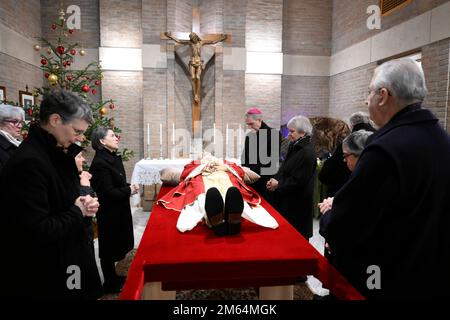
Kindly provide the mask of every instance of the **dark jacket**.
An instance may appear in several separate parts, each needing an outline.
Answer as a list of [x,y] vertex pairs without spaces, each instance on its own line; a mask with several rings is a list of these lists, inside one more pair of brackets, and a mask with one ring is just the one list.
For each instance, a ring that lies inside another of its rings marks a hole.
[[100,204],[97,216],[99,247],[99,252],[100,258],[107,260],[120,261],[134,246],[133,225],[130,204],[130,199],[131,191],[129,185],[126,181],[126,176],[121,157],[105,149],[96,152],[95,156],[90,167],[90,171],[92,175],[91,184],[97,194]]
[[6,139],[3,135],[0,135],[0,172],[1,174],[3,168],[7,161],[17,149],[17,147]]
[[[8,260],[3,266],[6,270],[3,289],[9,298],[23,298],[25,293],[27,298],[36,299],[95,299],[101,296],[102,289],[99,275],[94,258],[89,251],[92,247],[85,232],[82,212],[74,204],[79,195],[79,179],[74,159],[56,147],[56,139],[38,126],[32,126],[27,140],[22,143],[5,167],[0,179],[0,200],[2,204],[2,212],[1,251]],[[81,289],[68,289],[67,282],[72,283],[70,277],[76,274],[69,269],[73,265],[80,267]]]
[[[242,166],[246,166],[262,177],[260,179],[251,185],[259,194],[271,203],[273,202],[272,195],[266,188],[266,184],[269,179],[272,178],[273,174],[262,173],[260,169],[274,167],[274,174],[277,169],[280,156],[281,134],[278,130],[271,128],[263,121],[260,128],[257,132],[252,132],[247,135],[245,139],[245,143],[244,152],[242,158]],[[276,150],[272,150],[272,136],[276,136],[278,140],[276,144],[277,146]],[[266,150],[260,148],[260,141],[263,139],[267,139]],[[272,153],[276,163],[272,163]]]
[[[376,132],[363,152],[349,181],[335,196],[332,209],[321,218],[321,228],[335,256],[335,266],[360,291],[369,298],[392,299],[404,299],[441,298],[448,297],[448,289],[450,282],[447,263],[450,259],[450,201],[450,139],[431,112],[416,104],[407,107],[398,113],[383,127]],[[368,277],[367,268],[373,264],[381,269],[381,290],[368,290],[366,284]]]
[[[348,168],[346,164],[343,160],[343,156],[342,143],[339,143],[336,148],[332,156],[325,161],[323,166],[320,172],[318,177],[321,182],[326,185],[327,189],[327,197],[333,197],[338,190],[347,182],[351,174],[351,172]],[[377,131],[369,124],[361,123],[353,126],[352,132],[360,130],[364,130],[372,132]]]
[[317,163],[310,136],[305,136],[289,146],[288,152],[286,158],[274,178],[279,182],[278,187],[275,192],[275,206],[280,213],[306,238],[312,237],[312,207],[315,169]]

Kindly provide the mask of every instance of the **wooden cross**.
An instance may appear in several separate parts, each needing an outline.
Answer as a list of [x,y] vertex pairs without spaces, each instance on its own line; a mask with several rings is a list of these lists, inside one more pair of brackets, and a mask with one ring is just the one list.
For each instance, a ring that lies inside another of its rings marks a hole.
[[190,58],[188,62],[180,56],[180,57],[191,76],[192,90],[192,131],[195,137],[201,136],[200,127],[196,124],[199,124],[201,120],[201,83],[203,70],[208,62],[212,57],[214,53],[206,57],[202,57],[201,50],[204,45],[209,45],[224,41],[231,42],[231,36],[223,34],[200,34],[200,11],[198,7],[193,7],[193,27],[191,33],[187,33],[175,32],[176,33],[167,32],[161,33],[161,39],[166,40],[173,40],[178,44],[190,46]]

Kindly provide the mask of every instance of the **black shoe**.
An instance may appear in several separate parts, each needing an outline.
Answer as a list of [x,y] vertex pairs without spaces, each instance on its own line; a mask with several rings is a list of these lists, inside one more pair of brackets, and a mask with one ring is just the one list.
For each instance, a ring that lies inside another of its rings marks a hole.
[[243,198],[239,190],[235,187],[232,187],[227,190],[225,201],[225,216],[228,223],[228,235],[234,235],[240,233],[241,227],[241,218],[244,206]]
[[205,201],[205,209],[208,220],[214,233],[219,236],[223,236],[227,234],[227,226],[224,213],[224,203],[221,195],[218,189],[213,187],[207,190]]

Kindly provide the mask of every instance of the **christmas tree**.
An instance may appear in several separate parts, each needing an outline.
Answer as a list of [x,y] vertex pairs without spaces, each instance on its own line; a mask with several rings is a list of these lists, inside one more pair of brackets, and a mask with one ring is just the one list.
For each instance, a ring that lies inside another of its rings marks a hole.
[[[75,31],[75,29],[69,29],[66,24],[65,13],[61,10],[57,21],[51,25],[52,32],[58,32],[56,44],[50,42],[44,38],[38,38],[40,43],[34,45],[34,50],[40,53],[41,61],[41,67],[49,85],[33,89],[33,94],[36,98],[41,95],[45,97],[52,89],[59,88],[71,91],[80,95],[86,103],[90,106],[93,116],[93,121],[84,135],[83,147],[90,145],[91,135],[94,129],[100,126],[107,127],[113,130],[120,140],[121,129],[114,124],[114,119],[107,116],[108,109],[115,110],[115,105],[112,100],[99,100],[96,96],[103,77],[101,66],[98,62],[91,62],[82,70],[72,70],[71,66],[76,55],[85,56],[87,52],[76,43],[70,43],[69,38]],[[31,123],[39,118],[39,105],[33,105],[23,106],[25,113],[32,118]],[[119,152],[125,162],[134,155],[133,151],[126,149]],[[28,124],[24,128],[24,135],[26,136],[28,128]],[[45,54],[42,51],[43,46],[47,47]]]

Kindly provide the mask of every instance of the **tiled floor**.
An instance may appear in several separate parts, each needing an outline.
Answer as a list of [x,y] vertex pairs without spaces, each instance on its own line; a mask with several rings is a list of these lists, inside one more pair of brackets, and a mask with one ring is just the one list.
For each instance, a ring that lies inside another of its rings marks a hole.
[[[147,223],[149,218],[150,214],[149,212],[144,212],[142,208],[132,207],[133,219],[134,230],[135,244],[135,248],[137,248],[144,232]],[[318,220],[314,220],[314,234],[310,241],[310,242],[317,250],[323,254],[324,240],[318,233],[319,224]],[[307,284],[313,293],[320,295],[328,294],[328,290],[323,288],[321,282],[312,276],[308,276]],[[101,273],[100,263],[98,259],[98,243],[96,239],[95,243],[95,247],[97,260],[97,264],[100,271],[100,275],[103,282],[103,276]]]

